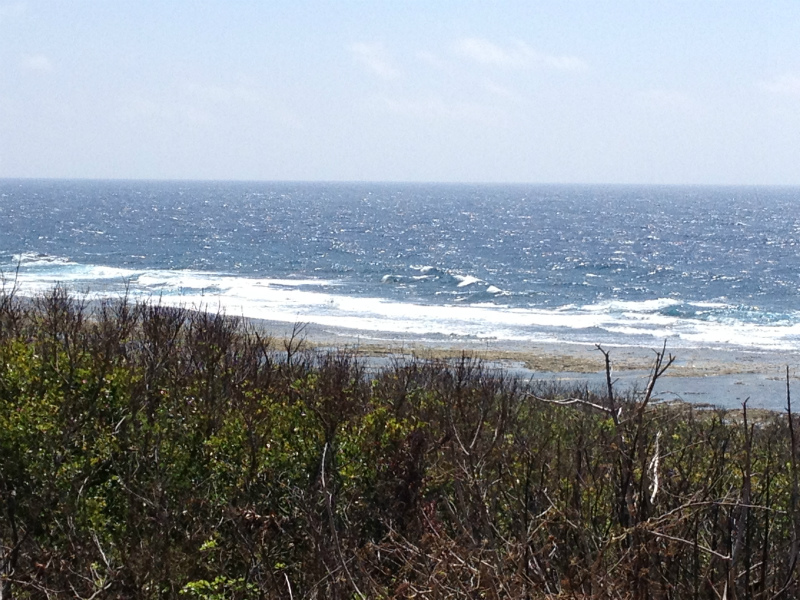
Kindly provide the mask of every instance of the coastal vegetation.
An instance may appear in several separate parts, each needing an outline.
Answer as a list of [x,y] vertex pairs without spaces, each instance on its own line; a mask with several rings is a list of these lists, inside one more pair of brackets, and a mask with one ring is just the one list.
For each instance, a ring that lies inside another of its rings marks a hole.
[[[791,598],[800,596],[797,574],[800,534],[798,505],[797,422],[791,413],[748,415],[746,405],[735,413],[653,401],[652,385],[618,394],[610,377],[602,390],[519,381],[467,354],[452,360],[397,359],[388,367],[374,368],[353,350],[306,351],[299,336],[276,341],[246,323],[223,315],[122,300],[89,305],[59,287],[35,299],[23,299],[6,290],[0,297],[0,598],[670,598]],[[651,383],[671,364],[663,350],[655,354]],[[614,356],[599,348],[610,367]]]

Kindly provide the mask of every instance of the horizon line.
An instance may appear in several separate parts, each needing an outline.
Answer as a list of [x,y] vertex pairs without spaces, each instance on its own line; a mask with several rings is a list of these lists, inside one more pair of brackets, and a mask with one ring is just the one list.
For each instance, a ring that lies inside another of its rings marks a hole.
[[800,187],[800,183],[665,183],[639,182],[569,182],[547,181],[450,181],[398,180],[342,179],[262,179],[232,178],[228,179],[214,178],[176,178],[96,177],[18,176],[0,176],[0,182],[14,181],[83,182],[126,182],[149,183],[219,183],[242,184],[310,184],[333,185],[395,185],[490,186],[591,187],[707,187],[752,188],[761,187],[784,188]]

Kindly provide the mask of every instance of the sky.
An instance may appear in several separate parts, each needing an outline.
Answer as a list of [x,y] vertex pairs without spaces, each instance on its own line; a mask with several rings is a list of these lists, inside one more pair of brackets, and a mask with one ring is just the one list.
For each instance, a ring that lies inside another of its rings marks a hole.
[[136,0],[0,0],[0,177],[259,180],[800,185],[800,2],[682,1],[472,1]]

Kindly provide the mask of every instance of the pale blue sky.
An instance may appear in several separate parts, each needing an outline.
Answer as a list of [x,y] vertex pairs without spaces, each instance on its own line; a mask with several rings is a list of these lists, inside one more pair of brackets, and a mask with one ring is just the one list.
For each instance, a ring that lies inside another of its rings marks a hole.
[[0,177],[161,178],[195,179],[668,183],[800,184],[800,2],[648,2],[644,1],[394,2],[63,0],[0,1]]

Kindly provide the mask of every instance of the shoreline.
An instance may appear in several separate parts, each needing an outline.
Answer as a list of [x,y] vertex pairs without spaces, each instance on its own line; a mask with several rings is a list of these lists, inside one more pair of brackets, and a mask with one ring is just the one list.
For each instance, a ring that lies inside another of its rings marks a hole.
[[[606,381],[604,359],[594,343],[567,341],[531,341],[484,339],[438,334],[423,336],[339,328],[313,323],[293,322],[228,315],[251,327],[272,337],[278,344],[291,336],[294,328],[302,327],[297,336],[308,349],[341,349],[355,352],[378,369],[396,359],[449,360],[466,355],[476,358],[521,380],[540,381],[571,385],[578,384],[605,391]],[[738,410],[746,399],[750,408],[774,411],[786,411],[786,369],[788,364],[790,387],[800,389],[800,352],[777,350],[756,350],[739,347],[722,348],[671,346],[667,340],[666,353],[674,355],[675,361],[660,379],[654,393],[654,400],[683,401],[693,405]],[[662,341],[652,345],[602,345],[610,354],[615,389],[620,393],[645,389],[656,352],[664,346]],[[86,306],[93,306],[97,301],[92,299]]]
[[[450,360],[468,354],[521,379],[571,384],[584,383],[592,388],[605,389],[605,368],[603,356],[594,345],[571,342],[527,342],[500,340],[481,340],[443,336],[416,337],[332,328],[309,323],[304,326],[300,336],[309,348],[321,349],[330,348],[354,350],[378,366],[394,359]],[[659,380],[653,398],[664,401],[677,400],[693,404],[737,410],[748,399],[748,407],[783,412],[786,407],[786,369],[788,364],[790,386],[800,388],[800,354],[780,351],[757,351],[740,348],[671,348],[667,339],[666,353],[675,356],[675,362]],[[615,388],[622,392],[646,387],[655,354],[662,346],[609,346],[602,347],[610,353]],[[251,325],[280,339],[289,338],[295,325],[284,322],[248,318]]]

